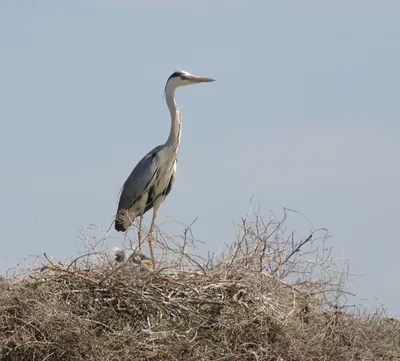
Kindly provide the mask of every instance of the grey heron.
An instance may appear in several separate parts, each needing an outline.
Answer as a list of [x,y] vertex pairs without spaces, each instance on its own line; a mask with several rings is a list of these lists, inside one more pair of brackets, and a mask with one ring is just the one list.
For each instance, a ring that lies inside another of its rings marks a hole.
[[117,268],[120,268],[127,265],[140,270],[144,269],[141,264],[148,262],[146,261],[151,261],[151,259],[139,251],[130,249],[124,249],[119,247],[115,247],[114,250],[115,262],[119,264]]
[[148,236],[151,259],[153,263],[153,269],[155,266],[154,255],[152,243],[152,237],[155,221],[160,207],[166,197],[170,192],[175,180],[176,168],[176,159],[180,142],[182,125],[180,112],[175,100],[175,91],[178,87],[205,82],[211,82],[215,80],[211,78],[196,76],[184,71],[175,71],[168,79],[164,90],[166,102],[171,116],[171,126],[169,136],[165,143],[156,147],[144,156],[135,167],[123,185],[119,201],[115,222],[115,230],[122,232],[126,232],[136,217],[140,216],[138,235],[139,249],[142,250],[142,223],[143,215],[149,210],[153,208],[153,214]]

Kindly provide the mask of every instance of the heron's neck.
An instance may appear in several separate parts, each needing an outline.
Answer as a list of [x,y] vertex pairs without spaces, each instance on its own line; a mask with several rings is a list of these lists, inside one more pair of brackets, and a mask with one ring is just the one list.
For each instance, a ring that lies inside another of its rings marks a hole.
[[172,148],[177,152],[178,152],[181,134],[181,129],[182,125],[180,113],[179,109],[175,101],[175,89],[168,89],[167,87],[166,94],[166,102],[170,112],[171,116],[171,127],[169,136],[166,145]]

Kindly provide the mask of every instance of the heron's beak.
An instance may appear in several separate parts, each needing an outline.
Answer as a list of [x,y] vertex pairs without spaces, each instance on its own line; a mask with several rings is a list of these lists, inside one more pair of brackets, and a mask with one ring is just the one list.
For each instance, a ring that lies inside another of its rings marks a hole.
[[186,79],[193,83],[195,83],[210,82],[215,81],[215,79],[206,77],[203,77],[191,75],[189,76],[187,76]]

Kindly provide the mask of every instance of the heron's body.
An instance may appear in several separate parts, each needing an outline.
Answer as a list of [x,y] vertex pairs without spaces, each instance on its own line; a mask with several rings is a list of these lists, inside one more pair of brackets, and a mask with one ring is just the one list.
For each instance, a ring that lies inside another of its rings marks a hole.
[[[166,155],[166,150],[164,145],[155,148],[146,155],[136,166],[126,181],[123,187],[118,207],[118,212],[120,219],[116,221],[115,225],[116,231],[126,231],[137,216],[144,214],[158,203],[163,201],[170,192],[175,181],[176,165],[176,154],[172,157]],[[137,177],[147,171],[146,178]],[[140,191],[137,186],[133,187],[133,185],[140,184]],[[146,183],[141,180],[150,180]]]
[[149,210],[153,208],[153,217],[149,233],[149,242],[152,259],[154,260],[151,239],[154,223],[161,205],[165,198],[170,192],[175,181],[176,167],[176,158],[178,151],[180,142],[182,123],[179,109],[175,101],[175,89],[179,86],[196,83],[213,81],[213,79],[193,76],[186,72],[180,71],[172,74],[168,80],[165,89],[166,100],[171,116],[171,128],[169,136],[166,142],[150,151],[146,156],[141,159],[124,183],[119,201],[115,225],[117,231],[127,231],[129,227],[136,217],[140,216],[139,233],[139,246],[141,249],[141,235],[142,217]]

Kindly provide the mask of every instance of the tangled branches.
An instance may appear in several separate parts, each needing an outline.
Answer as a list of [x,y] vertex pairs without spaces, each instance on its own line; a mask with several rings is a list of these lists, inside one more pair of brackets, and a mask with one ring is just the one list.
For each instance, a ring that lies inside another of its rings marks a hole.
[[162,233],[158,235],[159,266],[155,271],[144,267],[123,267],[116,265],[112,255],[105,250],[103,242],[97,242],[86,254],[59,265],[45,256],[40,267],[1,281],[0,308],[0,355],[2,360],[240,360],[269,360],[273,361],[306,360],[400,360],[399,322],[379,314],[369,315],[350,314],[343,311],[347,267],[339,269],[327,246],[327,230],[310,231],[304,238],[296,239],[295,233],[286,234],[287,212],[282,220],[265,223],[258,214],[245,218],[237,228],[237,239],[217,256],[205,258],[189,253],[190,247],[195,242],[188,226],[180,238],[174,238]]

